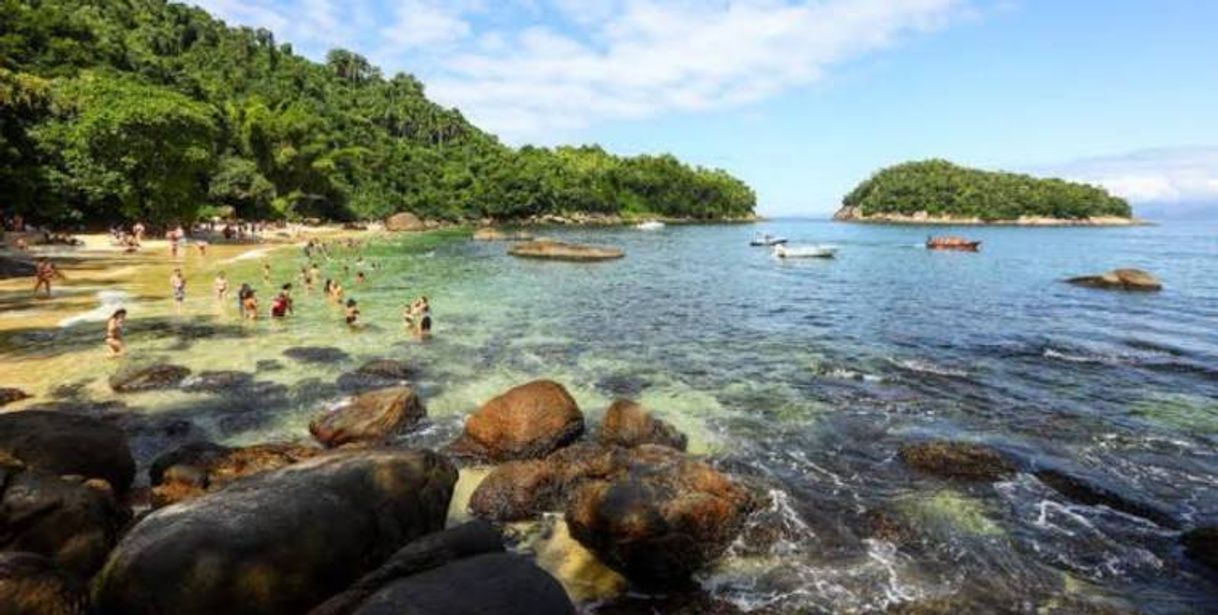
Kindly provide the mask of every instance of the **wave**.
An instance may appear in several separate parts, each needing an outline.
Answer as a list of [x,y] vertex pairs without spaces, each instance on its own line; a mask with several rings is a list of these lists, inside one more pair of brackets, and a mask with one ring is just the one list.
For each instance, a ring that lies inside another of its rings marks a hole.
[[125,291],[109,290],[104,290],[97,293],[97,297],[99,301],[99,306],[91,310],[63,319],[58,323],[58,327],[70,327],[77,324],[87,322],[100,322],[105,321],[131,297],[131,293]]

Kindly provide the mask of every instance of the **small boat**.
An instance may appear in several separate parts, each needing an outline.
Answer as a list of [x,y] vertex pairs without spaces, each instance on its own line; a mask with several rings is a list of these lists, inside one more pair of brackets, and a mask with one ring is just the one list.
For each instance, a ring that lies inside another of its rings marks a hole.
[[937,237],[928,237],[925,245],[927,249],[934,250],[978,251],[982,241],[972,241],[962,237],[954,236],[941,236]]
[[788,240],[786,238],[776,237],[768,234],[764,234],[754,238],[750,243],[751,246],[773,246],[786,244]]
[[639,223],[635,227],[640,230],[657,230],[661,229],[665,227],[665,223],[655,220],[650,220]]
[[833,258],[837,252],[837,248],[832,246],[797,246],[789,247],[782,245],[774,245],[774,256],[781,258]]

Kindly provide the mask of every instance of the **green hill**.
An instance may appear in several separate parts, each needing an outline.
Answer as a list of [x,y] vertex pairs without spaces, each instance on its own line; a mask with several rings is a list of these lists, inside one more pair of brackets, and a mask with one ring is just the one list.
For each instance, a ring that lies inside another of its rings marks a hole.
[[1069,221],[1101,217],[1131,218],[1132,212],[1127,202],[1098,187],[1056,179],[1044,179],[1021,174],[985,171],[958,166],[938,159],[904,163],[883,169],[860,184],[843,199],[843,208],[836,217],[840,219],[859,219],[926,215],[938,218],[979,219],[985,221],[1009,221],[1025,216]]
[[722,171],[690,167],[667,155],[620,158],[597,147],[512,149],[468,122],[458,110],[442,108],[426,99],[423,84],[407,73],[387,77],[361,56],[344,50],[331,50],[325,63],[310,62],[264,29],[230,28],[201,9],[155,0],[0,0],[0,187],[5,213],[21,212],[29,220],[59,224],[96,223],[135,218],[163,221],[190,219],[205,205],[231,205],[244,217],[370,219],[401,211],[447,220],[482,218],[515,219],[539,214],[584,212],[653,214],[697,218],[750,216],[756,198],[751,188]]

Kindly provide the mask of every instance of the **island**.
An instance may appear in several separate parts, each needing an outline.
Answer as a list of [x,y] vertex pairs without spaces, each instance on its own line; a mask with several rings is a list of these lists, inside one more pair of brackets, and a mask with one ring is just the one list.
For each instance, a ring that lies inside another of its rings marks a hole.
[[842,206],[833,217],[840,221],[903,224],[993,224],[1039,226],[1069,225],[1090,226],[1117,226],[1145,223],[1134,217],[1128,202],[1099,187],[1055,178],[1039,178],[1024,174],[968,168],[940,159],[904,163],[882,169],[860,184],[843,199]]

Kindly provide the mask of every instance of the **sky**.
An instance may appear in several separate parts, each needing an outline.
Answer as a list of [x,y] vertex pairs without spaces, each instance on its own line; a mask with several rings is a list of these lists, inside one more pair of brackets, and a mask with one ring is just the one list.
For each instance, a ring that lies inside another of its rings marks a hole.
[[432,100],[458,108],[475,123],[513,145],[600,144],[620,154],[669,152],[698,165],[723,168],[754,186],[764,215],[829,215],[853,186],[884,166],[912,159],[940,157],[965,165],[1066,177],[1098,184],[1161,216],[1218,201],[1218,2],[1208,0],[487,0],[194,0],[227,23],[269,28],[298,52],[317,60],[337,46],[363,54],[387,73],[408,72],[423,81]]

